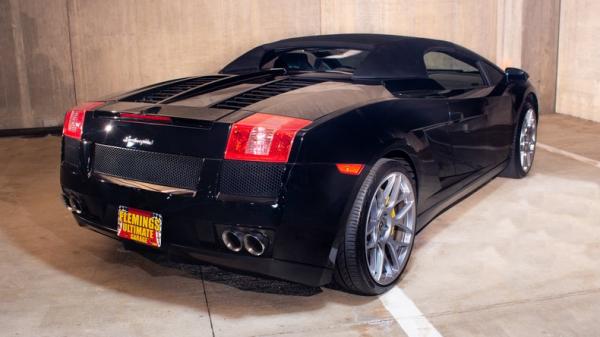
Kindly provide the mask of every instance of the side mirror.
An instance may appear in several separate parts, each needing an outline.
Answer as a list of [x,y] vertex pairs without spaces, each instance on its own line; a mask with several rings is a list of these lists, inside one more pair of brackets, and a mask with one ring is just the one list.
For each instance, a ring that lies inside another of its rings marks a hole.
[[522,69],[509,67],[505,69],[505,74],[506,78],[509,83],[513,82],[526,81],[529,77],[528,73],[523,70]]

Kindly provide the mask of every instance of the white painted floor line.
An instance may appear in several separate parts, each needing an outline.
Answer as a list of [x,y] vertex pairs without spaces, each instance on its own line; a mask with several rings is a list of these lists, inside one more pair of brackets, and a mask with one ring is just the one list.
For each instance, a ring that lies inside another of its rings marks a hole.
[[567,151],[545,144],[539,142],[535,145],[540,148],[549,152],[561,155],[577,161],[585,163],[600,168],[600,161],[599,161]]
[[[405,294],[403,290],[398,287],[394,287],[384,294],[379,297],[384,306],[397,322],[404,331],[408,337],[443,337],[417,307],[411,299]],[[545,144],[537,142],[537,146],[546,151],[564,156],[574,160],[600,168],[600,161],[589,158],[573,153]]]
[[391,289],[386,293],[378,297],[384,306],[397,322],[404,331],[408,337],[442,337],[442,336],[417,307],[409,297],[405,294],[403,290],[396,286]]

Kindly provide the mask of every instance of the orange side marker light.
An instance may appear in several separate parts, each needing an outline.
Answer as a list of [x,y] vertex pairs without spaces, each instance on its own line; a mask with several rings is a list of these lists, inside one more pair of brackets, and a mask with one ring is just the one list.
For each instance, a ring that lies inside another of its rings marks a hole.
[[350,175],[359,175],[362,171],[364,167],[364,164],[355,164],[340,163],[336,164],[338,171],[343,174]]

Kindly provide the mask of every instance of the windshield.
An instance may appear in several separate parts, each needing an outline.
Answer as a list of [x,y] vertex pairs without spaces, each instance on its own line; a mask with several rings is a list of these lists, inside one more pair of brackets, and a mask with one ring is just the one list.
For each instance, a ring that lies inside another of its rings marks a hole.
[[283,68],[289,71],[334,72],[340,72],[352,74],[368,54],[369,52],[364,50],[335,48],[304,48],[285,51],[277,54],[266,62],[261,68],[263,69],[278,68]]

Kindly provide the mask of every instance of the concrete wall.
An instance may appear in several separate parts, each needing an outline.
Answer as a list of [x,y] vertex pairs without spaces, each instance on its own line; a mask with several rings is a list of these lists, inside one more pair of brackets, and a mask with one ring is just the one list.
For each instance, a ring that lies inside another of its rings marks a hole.
[[77,97],[79,101],[89,100],[105,94],[173,78],[217,71],[229,61],[256,45],[286,37],[319,34],[320,28],[319,13],[320,0],[285,1],[275,0],[243,1],[235,0],[190,0],[114,1],[69,1],[74,68]]
[[554,107],[559,0],[389,0],[381,1],[359,0],[218,0],[44,0],[43,5],[37,0],[0,0],[0,57],[2,68],[0,75],[0,129],[59,125],[65,110],[74,104],[115,92],[171,78],[215,71],[237,55],[257,44],[292,36],[349,32],[372,32],[432,37],[454,41],[476,51],[502,66],[524,66],[541,92],[542,112],[552,112]]
[[484,56],[504,68],[509,66],[522,67],[530,73],[532,82],[538,89],[541,113],[554,112],[554,107],[556,80],[556,54],[558,41],[559,11],[560,0],[421,0],[417,2],[412,0],[382,1],[354,0],[322,0],[321,30],[323,34],[345,32],[376,32],[427,37],[452,41],[462,45]]
[[564,0],[561,6],[560,44],[558,65],[557,102],[556,106],[557,112],[600,122],[600,39],[600,21],[598,17],[600,13],[600,2],[596,0]]
[[296,1],[262,0],[251,1],[223,0],[0,0],[0,129],[38,127],[61,124],[65,111],[74,104],[126,89],[133,88],[171,78],[217,71],[234,57],[256,45],[287,37],[320,34],[320,0],[300,0]]
[[348,0],[322,0],[322,30],[324,34],[348,32],[359,32],[382,33],[428,37],[449,40],[465,46],[493,60],[496,58],[497,21],[497,6],[495,0],[472,0],[464,1],[422,0],[418,1],[410,0],[388,1]]
[[523,25],[521,60],[521,67],[525,69],[530,73],[532,82],[536,88],[540,96],[539,104],[541,112],[555,112],[557,72],[558,46],[559,40],[559,17],[561,0],[529,0],[524,3],[523,10]]
[[75,103],[68,31],[67,7],[64,1],[52,0],[44,1],[43,5],[37,0],[0,0],[0,129],[50,126],[61,125],[65,109]]

